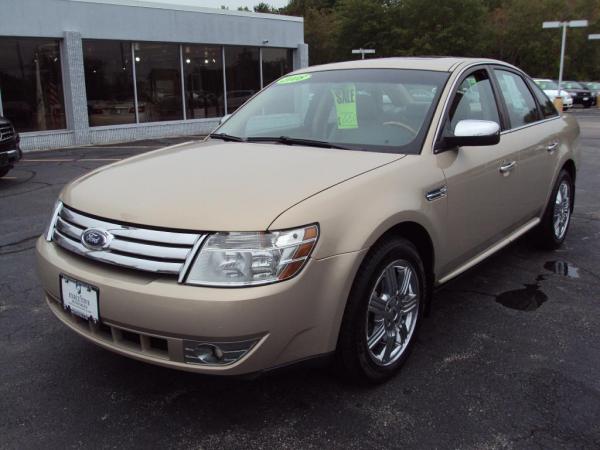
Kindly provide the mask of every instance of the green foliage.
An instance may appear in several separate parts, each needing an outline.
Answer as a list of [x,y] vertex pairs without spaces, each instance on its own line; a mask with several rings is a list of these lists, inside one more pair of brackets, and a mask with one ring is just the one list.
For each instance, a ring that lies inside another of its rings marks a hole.
[[376,57],[415,55],[440,55],[489,57],[503,60],[518,66],[534,76],[557,78],[561,35],[558,29],[542,29],[542,21],[556,20],[589,19],[590,27],[568,30],[565,66],[565,79],[600,79],[600,41],[587,41],[588,33],[600,33],[600,0],[290,0],[287,6],[278,10],[271,7],[261,11],[303,16],[305,20],[305,41],[309,45],[310,63],[315,64],[357,58],[350,53],[353,48],[376,48]]

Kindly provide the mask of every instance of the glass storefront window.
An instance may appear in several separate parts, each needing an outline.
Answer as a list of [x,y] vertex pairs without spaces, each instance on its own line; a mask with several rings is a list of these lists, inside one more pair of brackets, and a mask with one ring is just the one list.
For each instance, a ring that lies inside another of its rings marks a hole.
[[132,56],[130,43],[126,42],[97,40],[83,40],[84,67],[89,119],[90,126],[95,126],[136,123],[134,100],[134,94],[131,61]]
[[262,55],[263,86],[267,86],[272,82],[293,70],[293,64],[292,49],[275,48],[262,48]]
[[183,119],[180,61],[180,46],[176,44],[154,43],[134,43],[134,50],[137,93],[138,100],[139,122],[151,122]]
[[186,115],[187,119],[218,117],[225,115],[224,109],[223,86],[222,51],[220,46],[187,45],[183,45],[182,49],[184,73],[185,99]]
[[260,76],[259,49],[254,47],[225,47],[227,101],[228,113],[232,113],[254,94],[260,90]]
[[59,41],[55,39],[35,38],[4,38],[0,39],[0,91],[4,116],[12,121],[17,131],[21,132],[49,130],[66,128]]

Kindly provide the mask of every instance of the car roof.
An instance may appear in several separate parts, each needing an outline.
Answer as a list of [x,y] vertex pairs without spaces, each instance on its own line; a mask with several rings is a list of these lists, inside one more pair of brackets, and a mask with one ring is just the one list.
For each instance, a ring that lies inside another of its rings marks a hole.
[[297,71],[302,73],[328,70],[349,69],[383,68],[406,69],[451,72],[463,66],[479,63],[486,64],[498,64],[510,67],[515,67],[503,62],[494,59],[476,58],[448,57],[439,57],[426,56],[422,57],[401,57],[355,60],[308,67]]

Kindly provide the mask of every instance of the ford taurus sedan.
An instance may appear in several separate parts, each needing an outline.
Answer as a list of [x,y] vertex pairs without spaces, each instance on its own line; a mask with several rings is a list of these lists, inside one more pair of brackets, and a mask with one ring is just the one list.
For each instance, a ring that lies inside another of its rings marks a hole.
[[555,249],[565,241],[573,208],[580,131],[574,118],[560,115],[545,94],[519,69],[499,61],[449,58],[395,58],[341,63],[308,68],[280,78],[250,100],[202,142],[190,142],[154,151],[94,171],[69,184],[61,193],[46,234],[37,241],[39,270],[49,308],[65,325],[99,346],[148,363],[207,374],[237,375],[260,372],[317,357],[332,357],[342,372],[360,381],[381,382],[396,372],[407,359],[435,287],[444,284],[528,232],[544,248]]

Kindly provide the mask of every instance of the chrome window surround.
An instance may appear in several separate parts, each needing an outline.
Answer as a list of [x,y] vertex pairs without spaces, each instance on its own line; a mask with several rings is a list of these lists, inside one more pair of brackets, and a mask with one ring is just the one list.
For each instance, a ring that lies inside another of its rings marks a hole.
[[[182,283],[190,265],[201,244],[207,235],[203,233],[191,233],[175,231],[165,231],[147,228],[136,227],[94,218],[76,211],[63,204],[59,204],[53,216],[47,239],[54,242],[62,248],[95,261],[137,270],[161,274],[174,275],[178,277],[178,282]],[[107,248],[102,250],[91,250],[84,245],[82,238],[84,231],[90,228],[104,230],[112,236]]]
[[[450,101],[453,93],[458,86],[458,84],[462,77],[469,69],[473,69],[477,66],[482,66],[482,68],[492,65],[503,67],[514,70],[524,75],[522,71],[514,66],[496,61],[487,61],[485,62],[477,62],[471,63],[458,70],[456,77],[452,82],[448,91],[448,94],[442,105],[441,114],[436,125],[432,140],[431,149],[432,153],[436,155],[436,144],[442,131],[442,126],[445,119],[447,110],[450,105]],[[541,119],[537,121],[514,128],[505,130],[501,130],[500,135],[508,134],[526,128],[561,118],[560,112],[557,116]],[[450,72],[454,72],[460,63],[448,69]]]

